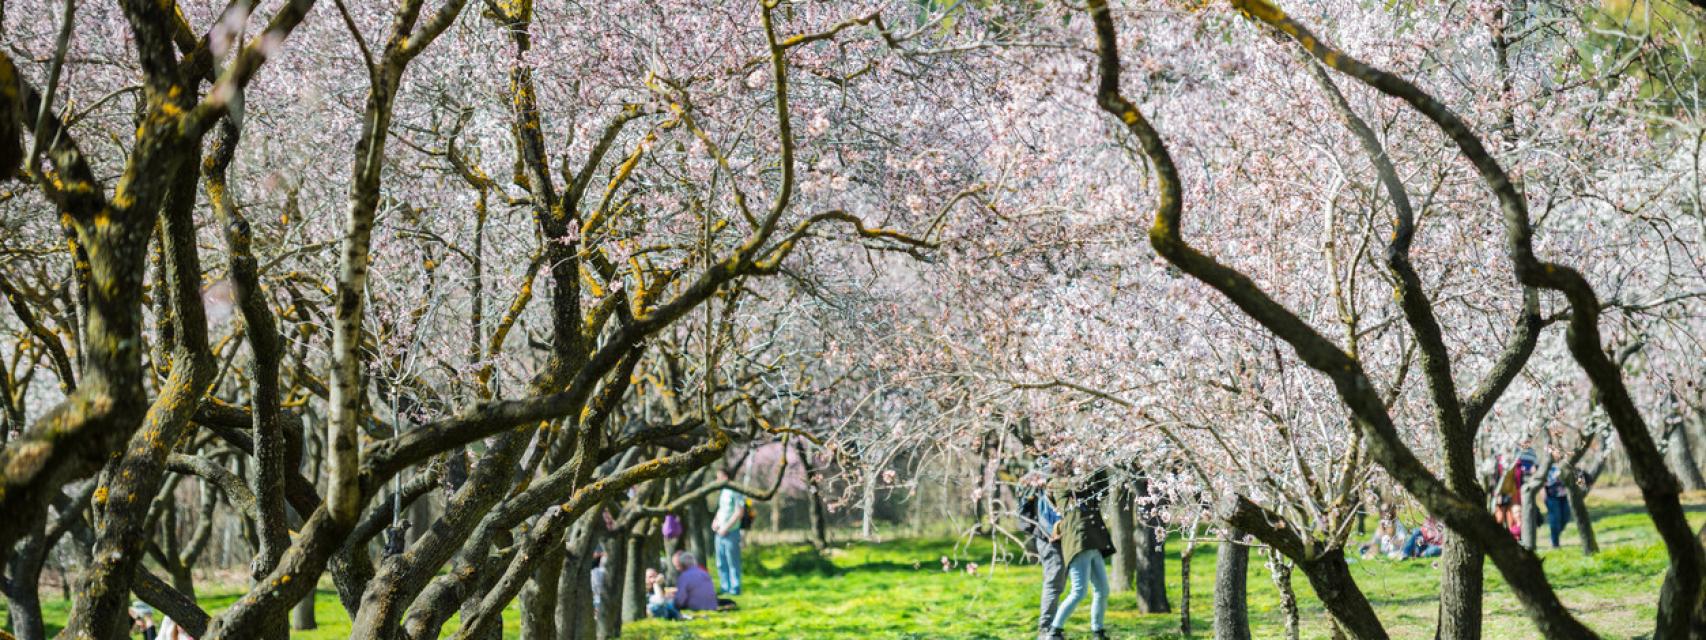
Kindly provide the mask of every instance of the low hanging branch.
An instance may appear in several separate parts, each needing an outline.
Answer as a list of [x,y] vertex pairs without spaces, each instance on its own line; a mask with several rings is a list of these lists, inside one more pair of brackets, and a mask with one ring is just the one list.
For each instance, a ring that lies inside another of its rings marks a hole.
[[757,488],[737,482],[732,479],[715,481],[702,485],[663,504],[654,506],[642,506],[636,511],[636,515],[651,516],[664,516],[682,509],[693,502],[722,489],[732,489],[754,500],[767,501],[773,498],[783,483],[787,470],[787,452],[791,436],[785,436],[781,443],[783,453],[774,479],[767,489]]

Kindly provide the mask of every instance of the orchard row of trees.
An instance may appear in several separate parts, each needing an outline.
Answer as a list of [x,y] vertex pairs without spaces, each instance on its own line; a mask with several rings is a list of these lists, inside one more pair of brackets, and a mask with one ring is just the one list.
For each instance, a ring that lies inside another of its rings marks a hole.
[[[1702,481],[1706,211],[1700,184],[1702,8],[1668,2],[1269,3],[923,1],[803,2],[460,0],[8,1],[0,5],[0,221],[1,350],[0,541],[13,634],[41,639],[40,577],[50,560],[76,567],[67,638],[120,638],[133,596],[154,604],[201,638],[287,637],[288,612],[328,576],[358,638],[498,638],[504,609],[519,599],[525,638],[614,637],[623,617],[591,615],[591,551],[603,547],[632,587],[638,559],[657,555],[661,517],[674,512],[702,531],[713,466],[751,461],[745,489],[762,499],[786,484],[805,494],[816,541],[833,518],[857,514],[867,534],[884,496],[971,469],[974,481],[937,490],[992,532],[1012,506],[1006,482],[1039,454],[1121,477],[1115,525],[1146,608],[1165,608],[1153,543],[1170,530],[1269,548],[1277,577],[1301,570],[1346,636],[1384,639],[1386,627],[1347,569],[1344,552],[1371,512],[1419,508],[1447,524],[1438,636],[1478,639],[1488,559],[1547,638],[1594,637],[1556,594],[1534,552],[1494,520],[1486,505],[1495,462],[1528,447],[1561,472],[1577,504],[1607,464],[1635,482],[1672,562],[1654,626],[1657,638],[1706,638],[1706,554],[1678,496]],[[247,593],[216,616],[196,604],[193,570],[235,530],[251,554]]]
[[[329,574],[360,638],[433,638],[459,612],[454,638],[499,637],[503,609],[520,597],[528,637],[594,637],[587,578],[593,547],[622,548],[622,536],[718,488],[699,479],[734,446],[775,441],[822,458],[822,440],[793,426],[814,382],[800,362],[801,340],[773,336],[777,311],[799,308],[803,287],[765,282],[821,279],[793,256],[807,251],[916,252],[931,247],[929,218],[884,195],[889,190],[953,190],[952,181],[913,188],[920,172],[888,157],[899,118],[923,128],[952,111],[908,110],[914,73],[879,60],[907,34],[887,31],[881,13],[775,3],[581,6],[551,2],[72,2],[7,2],[1,71],[7,155],[5,294],[10,305],[0,547],[8,550],[6,591],[15,635],[43,637],[37,581],[50,548],[69,544],[82,556],[66,638],[125,637],[133,592],[202,638],[286,637],[286,614]],[[254,551],[250,591],[216,617],[200,609],[187,578],[210,527],[180,537],[172,509],[239,519]],[[432,492],[441,514],[404,536],[402,511]],[[194,482],[201,502],[179,504],[176,489]]]

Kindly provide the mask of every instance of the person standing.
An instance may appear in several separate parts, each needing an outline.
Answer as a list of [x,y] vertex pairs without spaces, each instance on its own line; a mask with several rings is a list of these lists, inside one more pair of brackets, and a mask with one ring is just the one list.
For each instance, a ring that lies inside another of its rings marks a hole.
[[1115,552],[1111,536],[1101,514],[1101,502],[1108,483],[1105,471],[1098,470],[1082,485],[1068,494],[1062,502],[1062,518],[1055,526],[1055,539],[1059,541],[1067,563],[1070,585],[1066,598],[1057,611],[1051,623],[1050,640],[1065,640],[1064,624],[1089,590],[1094,589],[1091,614],[1091,635],[1098,640],[1107,640],[1104,622],[1109,590],[1104,559]]
[[1561,534],[1566,525],[1571,521],[1572,515],[1567,489],[1562,482],[1559,469],[1555,466],[1549,470],[1547,480],[1544,489],[1546,512],[1552,548],[1559,548]]
[[[713,518],[712,527],[715,534],[715,549],[717,566],[719,573],[721,590],[730,595],[741,595],[741,569],[740,565],[741,525],[745,510],[744,495],[730,486],[721,490],[718,500],[718,508]],[[732,474],[726,467],[719,467],[717,477],[720,482],[728,482]]]
[[1039,638],[1048,638],[1067,576],[1066,567],[1060,543],[1052,537],[1053,526],[1062,519],[1047,495],[1046,486],[1048,475],[1048,458],[1039,458],[1034,469],[1026,478],[1026,493],[1020,502],[1019,525],[1022,531],[1026,532],[1042,567],[1042,583],[1038,629]]
[[1494,518],[1512,533],[1513,537],[1520,538],[1521,530],[1520,514],[1522,477],[1522,467],[1520,463],[1507,469],[1504,463],[1504,456],[1499,456],[1495,465],[1496,489],[1494,501]]

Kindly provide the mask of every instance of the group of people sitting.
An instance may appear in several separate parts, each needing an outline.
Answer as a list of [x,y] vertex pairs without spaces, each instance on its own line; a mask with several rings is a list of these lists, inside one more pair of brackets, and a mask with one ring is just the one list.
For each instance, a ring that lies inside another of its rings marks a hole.
[[[732,600],[718,597],[719,590],[699,557],[690,551],[682,550],[674,553],[668,560],[675,573],[674,586],[669,586],[667,577],[656,567],[646,567],[645,572],[645,586],[648,594],[647,609],[649,617],[666,620],[688,620],[690,611],[728,610],[736,606]],[[720,576],[721,594],[741,595],[741,531],[753,521],[749,500],[737,489],[725,487],[719,493],[716,512],[711,523],[715,538],[716,560]],[[592,576],[595,609],[602,612],[602,593],[606,582],[603,552],[595,552],[596,561]],[[681,541],[686,533],[681,519],[672,514],[665,517],[661,532],[667,540]],[[732,469],[719,467],[717,471],[717,481],[727,484],[735,473]]]
[[[1505,527],[1513,537],[1520,539],[1528,510],[1524,509],[1524,485],[1530,486],[1539,469],[1534,452],[1526,447],[1510,462],[1503,456],[1496,456],[1481,472],[1492,484],[1492,511],[1496,521]],[[1382,556],[1397,560],[1438,557],[1443,549],[1443,529],[1438,520],[1430,516],[1415,530],[1407,531],[1394,512],[1384,510],[1380,524],[1371,540],[1359,546],[1359,554],[1365,558]],[[1572,512],[1567,488],[1561,479],[1559,469],[1555,465],[1549,469],[1540,490],[1552,546],[1559,547],[1562,531],[1572,520]]]
[[1439,557],[1443,551],[1443,531],[1441,523],[1435,518],[1430,516],[1418,527],[1412,531],[1407,531],[1402,523],[1395,517],[1383,518],[1372,540],[1359,547],[1360,555],[1366,559],[1378,555],[1397,560]]
[[720,601],[710,575],[691,552],[681,551],[675,554],[671,561],[678,573],[675,586],[667,588],[663,574],[654,568],[646,568],[645,580],[649,595],[647,609],[649,617],[667,620],[678,620],[687,618],[686,611],[713,611],[719,609],[724,601]]

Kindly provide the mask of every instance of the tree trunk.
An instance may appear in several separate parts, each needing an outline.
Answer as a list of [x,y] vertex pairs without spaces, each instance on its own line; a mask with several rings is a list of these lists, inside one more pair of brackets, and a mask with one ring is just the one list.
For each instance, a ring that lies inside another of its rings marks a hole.
[[1137,556],[1136,547],[1134,504],[1134,495],[1129,485],[1122,483],[1112,489],[1112,499],[1108,501],[1108,514],[1107,521],[1115,549],[1109,583],[1110,591],[1116,593],[1135,588],[1139,560]]
[[[1436,640],[1481,640],[1482,627],[1485,569],[1485,553],[1481,545],[1449,528],[1445,528],[1443,532]],[[1472,447],[1460,443],[1447,451],[1445,462],[1448,468],[1445,480],[1448,487],[1470,501],[1483,505],[1487,504],[1484,490],[1476,475]],[[1384,630],[1370,609],[1367,622],[1357,618],[1363,615],[1356,607],[1348,613],[1334,615],[1339,629],[1361,640],[1378,629],[1380,639],[1385,637]],[[1327,570],[1328,575],[1336,575],[1336,570]],[[1313,585],[1318,579],[1312,575],[1310,579]],[[1338,561],[1343,562],[1341,549]],[[1357,589],[1358,598],[1364,597]]]
[[1578,486],[1574,483],[1566,483],[1572,513],[1584,555],[1591,556],[1599,552],[1599,548],[1593,527],[1592,518],[1585,500],[1588,491],[1587,487]]
[[300,631],[317,629],[317,621],[315,615],[315,594],[311,591],[309,595],[301,600],[292,610],[291,623],[291,629]]
[[[484,595],[490,591],[501,575],[509,556],[499,556],[485,560],[492,565],[484,567],[479,572],[477,584],[465,592],[459,608],[461,619],[465,621],[476,615],[480,610]],[[492,546],[498,548],[512,547],[518,543],[509,531],[499,531],[493,535]],[[498,615],[498,624],[491,627],[489,631],[476,636],[473,640],[502,640],[501,611]]]
[[683,549],[684,544],[690,536],[684,532],[683,535],[672,538],[667,538],[662,540],[663,561],[661,569],[668,583],[674,584],[678,578],[679,572],[674,562],[675,554]]
[[590,532],[570,537],[577,542],[565,557],[558,590],[560,601],[557,611],[557,640],[595,640],[597,636],[596,616],[592,604],[591,571],[594,561],[591,551],[597,543]]
[[714,534],[711,527],[713,517],[705,500],[692,500],[686,507],[682,516],[689,551],[703,564],[708,563],[711,552],[714,548],[713,538]]
[[1185,540],[1180,558],[1181,572],[1180,632],[1184,637],[1189,638],[1192,632],[1190,599],[1191,595],[1191,558],[1195,545],[1194,535],[1188,535]]
[[1666,457],[1670,466],[1685,490],[1693,491],[1706,489],[1706,481],[1695,458],[1687,431],[1687,427],[1678,420],[1676,424],[1668,426]]
[[1369,601],[1357,586],[1345,561],[1342,549],[1335,549],[1307,562],[1299,562],[1298,568],[1302,569],[1319,599],[1327,608],[1335,623],[1335,638],[1342,634],[1357,640],[1387,640],[1388,636]]
[[1243,535],[1235,531],[1227,530],[1222,533],[1217,549],[1217,555],[1214,598],[1214,616],[1213,633],[1215,640],[1250,640],[1247,600],[1248,547],[1239,542]]
[[[1157,532],[1163,531],[1155,506],[1146,504],[1136,508],[1136,525],[1134,529],[1135,589],[1137,593],[1138,610],[1143,613],[1166,613],[1170,611],[1166,588],[1166,569],[1165,536]],[[1148,495],[1148,480],[1140,477],[1134,487],[1134,495],[1140,498]]]
[[[4,550],[11,554],[6,561],[5,580],[0,580],[7,603],[8,627],[19,640],[47,640],[39,593],[40,576],[50,546],[46,529],[46,513],[41,519],[31,524],[29,534],[12,549]],[[62,582],[70,580],[62,575]]]
[[563,566],[561,560],[552,560],[535,567],[532,577],[520,594],[519,608],[520,612],[520,636],[522,640],[556,640],[558,634],[556,629],[560,582]]
[[1351,575],[1341,547],[1311,555],[1310,545],[1291,528],[1276,525],[1277,516],[1242,497],[1234,497],[1218,507],[1219,517],[1229,525],[1241,528],[1294,561],[1308,578],[1320,601],[1333,619],[1335,629],[1348,633],[1358,640],[1387,640],[1386,633],[1368,600]]
[[810,543],[821,552],[828,547],[826,510],[816,478],[817,472],[803,444],[803,439],[796,439],[795,443],[806,485],[811,534]]
[[8,627],[18,640],[46,640],[44,621],[42,615],[38,589],[35,581],[16,580],[5,592],[7,607]]
[[192,598],[196,598],[195,584],[191,566],[175,563],[167,568],[173,588]]
[[628,536],[628,552],[623,562],[623,585],[623,620],[625,624],[637,620],[645,620],[645,604],[647,604],[647,591],[645,591],[645,568],[650,567],[657,557],[652,545],[652,536],[646,532],[636,532],[632,536]]
[[1481,619],[1484,573],[1484,554],[1476,543],[1448,528],[1443,531],[1443,551],[1441,559],[1441,576],[1439,590],[1438,640],[1478,640],[1481,636]]
[[881,473],[872,472],[864,483],[861,501],[861,538],[869,541],[872,537],[872,522],[876,499],[876,483]]
[[598,615],[601,639],[608,640],[621,637],[623,601],[626,590],[623,586],[622,578],[627,562],[629,545],[627,532],[617,531],[605,539],[606,556],[605,588],[601,610]]
[[1279,552],[1270,548],[1268,552],[1268,565],[1272,579],[1279,595],[1279,604],[1284,624],[1286,640],[1298,640],[1300,632],[1300,614],[1292,581],[1292,565],[1282,558]]

